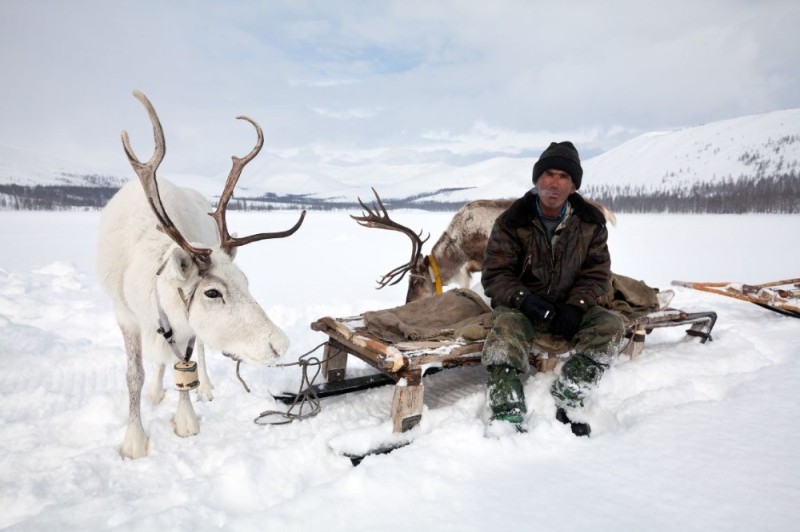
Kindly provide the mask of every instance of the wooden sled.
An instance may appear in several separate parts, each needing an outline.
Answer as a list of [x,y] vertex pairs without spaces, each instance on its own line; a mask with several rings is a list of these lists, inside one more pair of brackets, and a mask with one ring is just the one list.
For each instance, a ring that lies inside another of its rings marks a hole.
[[[300,393],[311,392],[320,398],[391,383],[396,384],[390,414],[394,433],[406,432],[419,424],[422,415],[424,387],[422,380],[425,374],[449,368],[480,363],[483,340],[468,341],[462,338],[448,341],[406,341],[389,344],[372,337],[364,326],[363,315],[346,318],[323,317],[311,324],[312,330],[322,332],[329,337],[325,345],[321,374],[328,380]],[[717,318],[716,312],[689,313],[673,308],[665,308],[634,319],[626,319],[626,344],[621,352],[635,358],[643,350],[646,335],[656,328],[690,325],[687,334],[698,337],[703,344],[709,339]],[[558,351],[549,346],[539,346],[530,354],[530,362],[540,371],[553,371],[561,359],[570,356],[570,349]],[[364,377],[346,378],[348,355],[353,355],[378,370],[380,374]],[[297,395],[287,394],[275,398],[289,404],[297,399]]]
[[800,318],[800,278],[770,282],[756,285],[751,285],[739,283],[719,282],[694,282],[672,281],[671,285],[690,288],[725,296],[756,304],[761,307],[791,317]]

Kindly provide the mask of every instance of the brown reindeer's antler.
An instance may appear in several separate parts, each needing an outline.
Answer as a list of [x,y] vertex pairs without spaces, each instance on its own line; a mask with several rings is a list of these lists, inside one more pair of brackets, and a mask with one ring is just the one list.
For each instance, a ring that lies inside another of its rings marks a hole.
[[[133,91],[134,95],[145,107],[150,117],[153,127],[155,143],[155,151],[148,163],[141,163],[132,151],[127,131],[122,132],[123,147],[132,166],[139,177],[144,189],[147,200],[160,224],[158,228],[169,236],[196,261],[207,262],[212,250],[207,248],[197,248],[189,244],[166,213],[159,194],[156,176],[156,171],[163,159],[166,151],[163,130],[157,115],[152,105],[145,95],[139,91]],[[297,223],[291,229],[281,232],[261,233],[241,238],[231,237],[227,230],[226,217],[226,209],[234,188],[245,165],[249,163],[259,152],[263,144],[263,132],[256,122],[245,116],[236,117],[250,122],[256,129],[258,136],[257,144],[245,158],[232,157],[233,165],[216,210],[210,214],[217,224],[220,238],[220,248],[229,253],[232,248],[244,245],[255,241],[272,238],[281,238],[289,236],[298,230],[303,221],[307,211],[303,210]]]
[[[379,289],[389,285],[397,284],[414,265],[421,255],[422,246],[429,239],[430,234],[422,240],[421,236],[422,232],[416,233],[409,228],[391,220],[387,211],[380,197],[374,188],[372,189],[377,201],[371,209],[358,197],[359,203],[365,212],[362,216],[350,216],[360,225],[373,228],[379,228],[401,232],[409,237],[412,242],[412,251],[410,261],[392,270],[386,274],[378,281]],[[382,214],[378,213],[379,208]]]
[[260,151],[263,145],[263,133],[261,127],[249,117],[240,115],[235,118],[249,121],[255,128],[258,136],[256,144],[249,154],[242,158],[232,156],[233,163],[226,184],[215,211],[210,214],[216,222],[219,230],[221,248],[229,253],[232,248],[248,244],[259,240],[288,237],[298,230],[302,223],[306,214],[306,210],[302,211],[299,219],[293,227],[287,230],[279,232],[260,233],[240,238],[232,237],[227,230],[226,216],[225,216],[228,203],[233,194],[234,189],[243,169]]
[[170,236],[177,244],[196,260],[202,262],[207,262],[212,250],[207,248],[197,248],[188,243],[167,214],[161,200],[156,179],[156,171],[163,159],[166,151],[163,130],[158,117],[152,105],[145,95],[138,90],[134,90],[133,94],[142,104],[148,112],[153,128],[155,144],[155,149],[153,155],[147,163],[142,163],[135,155],[131,147],[127,131],[122,131],[121,136],[124,149],[129,161],[140,180],[144,189],[146,197],[154,213],[160,224],[158,229]]

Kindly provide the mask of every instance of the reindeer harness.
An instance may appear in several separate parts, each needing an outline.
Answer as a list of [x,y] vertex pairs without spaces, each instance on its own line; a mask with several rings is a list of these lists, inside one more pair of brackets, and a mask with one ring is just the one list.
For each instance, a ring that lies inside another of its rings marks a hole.
[[[199,386],[197,371],[197,363],[191,360],[196,340],[196,335],[192,334],[187,344],[185,352],[182,356],[173,336],[173,331],[166,313],[161,303],[158,289],[158,285],[156,281],[154,288],[158,320],[158,327],[157,331],[165,340],[178,361],[174,366],[174,376],[176,388],[181,391],[188,391]],[[186,307],[187,316],[198,285],[194,286],[187,299],[179,288],[179,294]],[[166,263],[157,271],[157,276],[161,274]]]
[[442,281],[438,264],[435,259],[433,254],[429,254],[427,258],[430,266],[433,273],[433,277],[435,286],[435,294],[440,296],[443,292]]

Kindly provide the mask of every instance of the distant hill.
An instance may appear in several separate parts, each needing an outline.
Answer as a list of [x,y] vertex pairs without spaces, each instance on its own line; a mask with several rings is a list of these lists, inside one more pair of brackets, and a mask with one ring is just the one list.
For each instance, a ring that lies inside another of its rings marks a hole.
[[127,177],[109,175],[98,172],[89,166],[63,160],[16,148],[8,145],[0,144],[0,184],[7,185],[17,185],[25,187],[36,186],[79,186],[118,187],[127,180]]
[[90,168],[75,163],[41,155],[0,144],[0,210],[15,209],[50,210],[71,207],[99,208],[103,206],[113,194],[127,179],[123,177],[99,173]]
[[[644,134],[600,155],[583,161],[584,173],[582,193],[609,204],[618,211],[763,212],[800,212],[800,108],[741,117],[677,130]],[[533,158],[496,157],[461,167],[434,160],[425,163],[389,160],[323,162],[283,158],[264,151],[245,170],[235,193],[239,208],[357,208],[357,198],[372,200],[371,187],[375,187],[389,206],[434,209],[454,209],[472,199],[517,197],[529,187]],[[0,208],[31,208],[96,207],[105,203],[115,189],[132,176],[99,175],[88,168],[0,145]],[[176,183],[197,188],[213,201],[222,189],[226,175],[211,176],[180,175],[168,177]]]
[[769,212],[800,213],[800,109],[791,109],[721,121],[685,129],[642,135],[585,162],[585,193],[621,212]]
[[800,108],[731,119],[674,131],[650,133],[634,138],[611,150],[587,161],[584,165],[585,175],[591,176],[591,183],[596,186],[641,187],[648,190],[665,190],[686,189],[699,182],[717,183],[723,180],[772,176],[784,173],[797,173],[800,169]]

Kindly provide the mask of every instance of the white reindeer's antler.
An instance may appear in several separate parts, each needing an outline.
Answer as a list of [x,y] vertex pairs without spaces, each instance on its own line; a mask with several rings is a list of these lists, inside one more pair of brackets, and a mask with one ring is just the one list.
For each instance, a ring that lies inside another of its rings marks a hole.
[[[145,106],[153,126],[155,149],[149,161],[142,163],[135,155],[131,147],[127,132],[123,131],[121,136],[124,149],[131,165],[139,177],[150,205],[159,223],[159,230],[167,234],[183,249],[197,261],[207,262],[212,251],[208,248],[197,248],[188,243],[167,214],[160,197],[156,175],[156,171],[163,159],[166,151],[164,134],[160,121],[149,99],[137,89],[132,94]],[[263,133],[261,127],[253,120],[245,116],[236,117],[248,121],[256,128],[257,140],[255,147],[243,158],[232,156],[233,164],[218,204],[216,210],[210,214],[217,224],[220,240],[220,247],[229,253],[232,248],[265,239],[288,237],[298,230],[304,219],[306,211],[302,211],[299,219],[293,227],[287,230],[278,232],[260,233],[240,238],[232,237],[227,229],[226,216],[227,206],[243,169],[259,152],[263,145]]]
[[142,183],[148,202],[160,224],[158,228],[169,236],[183,249],[196,260],[202,262],[207,262],[212,250],[207,248],[197,248],[188,243],[167,214],[160,197],[156,176],[156,171],[165,156],[165,140],[162,127],[153,106],[145,95],[138,90],[134,90],[133,95],[140,101],[147,111],[153,127],[155,146],[154,153],[146,163],[142,163],[136,156],[132,150],[127,132],[122,130],[121,136],[124,149],[130,163]]
[[306,214],[306,210],[302,211],[299,219],[293,227],[287,230],[279,232],[260,233],[240,238],[232,237],[228,232],[226,220],[226,208],[243,169],[260,151],[263,145],[263,133],[261,127],[253,120],[246,116],[240,115],[235,118],[250,122],[255,127],[257,134],[257,140],[256,144],[249,154],[242,158],[232,156],[233,164],[217,207],[211,215],[217,223],[220,238],[221,248],[229,252],[232,248],[248,244],[259,240],[288,237],[298,230],[302,223]]

